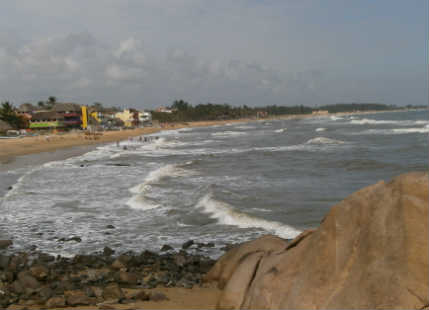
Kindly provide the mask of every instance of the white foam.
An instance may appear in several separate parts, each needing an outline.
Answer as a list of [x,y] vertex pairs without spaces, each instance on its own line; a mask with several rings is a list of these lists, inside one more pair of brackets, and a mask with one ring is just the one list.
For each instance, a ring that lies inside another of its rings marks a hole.
[[330,116],[330,119],[334,121],[338,120],[342,120],[343,118],[344,117],[334,116]]
[[206,213],[210,214],[211,218],[217,219],[219,224],[228,225],[233,225],[242,228],[260,228],[272,232],[281,237],[286,238],[295,238],[300,232],[300,231],[288,225],[277,222],[260,219],[235,210],[233,207],[226,203],[213,199],[211,193],[208,193],[197,203],[196,208],[201,209]]
[[233,128],[240,129],[246,129],[244,130],[250,129],[254,129],[257,127],[246,125],[242,125],[240,126],[236,126]]
[[166,177],[177,177],[191,175],[194,173],[189,170],[185,170],[176,164],[168,164],[148,173],[143,183],[136,185],[128,190],[132,193],[139,194],[145,191],[146,188],[151,184],[159,182],[162,179]]
[[150,201],[143,195],[135,195],[126,202],[126,203],[131,209],[138,210],[149,210],[154,209],[159,207],[160,205],[154,203]]
[[392,129],[392,132],[396,134],[400,134],[417,133],[428,133],[429,131],[429,127],[425,126],[427,127],[421,128],[404,128]]
[[346,143],[344,141],[332,139],[324,137],[317,137],[312,139],[311,139],[306,142],[306,144],[342,144]]
[[326,130],[326,128],[318,128],[314,131],[319,132],[321,132]]
[[287,128],[280,128],[282,129],[278,129],[273,132],[279,133],[282,133],[287,131]]
[[9,190],[3,197],[2,202],[11,197],[17,194],[19,194],[19,190],[23,185],[26,178],[33,173],[43,168],[46,165],[40,165],[42,166],[38,166],[34,167],[18,178],[16,183],[12,185],[12,189]]
[[246,132],[230,131],[222,131],[224,132],[220,132],[212,133],[212,136],[224,137],[235,136],[245,135],[247,134]]
[[372,129],[366,130],[355,134],[370,135],[393,135],[400,134],[421,133],[429,133],[429,127],[425,126],[427,127],[417,128],[405,128],[385,129]]

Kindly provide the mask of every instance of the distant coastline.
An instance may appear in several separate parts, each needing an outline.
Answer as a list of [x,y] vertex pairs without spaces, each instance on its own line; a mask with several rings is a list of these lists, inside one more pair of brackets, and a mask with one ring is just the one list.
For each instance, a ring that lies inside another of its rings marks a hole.
[[255,118],[246,118],[226,120],[183,122],[162,123],[160,127],[146,127],[142,128],[117,131],[104,131],[102,135],[98,136],[97,139],[86,139],[84,131],[65,133],[44,135],[10,139],[4,139],[0,140],[0,166],[9,163],[17,156],[49,152],[80,146],[94,146],[102,144],[115,142],[139,136],[151,134],[166,130],[174,130],[183,128],[204,127],[234,123],[243,123],[259,121],[298,119],[333,116],[371,114],[393,112],[404,112],[415,109],[401,109],[397,110],[367,111],[344,112],[321,114],[307,114],[279,115],[257,119]]

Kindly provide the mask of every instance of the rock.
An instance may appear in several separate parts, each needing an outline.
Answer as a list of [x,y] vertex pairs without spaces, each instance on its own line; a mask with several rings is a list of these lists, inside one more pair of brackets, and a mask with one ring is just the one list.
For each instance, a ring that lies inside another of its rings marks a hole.
[[0,240],[0,249],[5,249],[12,245],[14,243],[10,240]]
[[182,267],[186,264],[187,260],[185,256],[181,254],[177,254],[175,255],[174,256],[174,261],[177,266]]
[[215,265],[206,279],[223,281],[224,288],[217,307],[231,308],[298,309],[318,308],[328,309],[423,308],[428,304],[429,279],[428,210],[428,173],[410,173],[399,176],[387,183],[381,182],[363,189],[353,194],[338,204],[333,206],[317,230],[305,232],[296,238],[286,247],[278,247],[270,251],[264,248],[262,242],[266,237],[240,246],[225,254]]
[[194,241],[192,240],[190,240],[188,241],[184,243],[183,242],[182,249],[187,249],[193,245],[194,243]]
[[66,301],[67,305],[74,306],[95,304],[96,302],[95,298],[92,298],[88,296],[87,295],[84,291],[80,290],[73,290],[69,291],[65,291],[64,294]]
[[144,291],[142,291],[144,290],[140,291],[133,296],[134,299],[142,301],[146,301],[150,300],[150,295]]
[[66,301],[64,297],[65,296],[54,296],[56,297],[51,297],[45,304],[47,308],[58,308],[65,307],[66,305]]
[[116,259],[111,265],[112,268],[114,269],[118,269],[118,270],[122,269],[126,269],[126,265],[118,259]]
[[160,301],[169,300],[167,296],[164,294],[160,292],[151,292],[149,295],[149,300],[152,301],[157,301],[155,302]]
[[109,225],[106,226],[107,229],[115,229],[115,226],[109,224]]
[[40,300],[44,303],[48,300],[53,296],[53,291],[50,287],[46,286],[40,290],[38,294],[39,294]]
[[0,269],[4,270],[8,269],[8,266],[10,261],[10,257],[6,255],[1,255],[0,253]]
[[164,244],[160,250],[162,252],[174,250],[174,248],[167,244],[165,244],[165,246]]
[[117,283],[113,283],[111,284],[110,284],[103,289],[103,292],[102,297],[106,300],[110,300],[112,299],[119,300],[119,301],[124,298],[124,294],[122,290]]
[[18,280],[21,285],[25,288],[37,289],[38,288],[41,286],[39,281],[34,278],[30,273],[26,271],[23,271],[18,274]]
[[138,283],[139,277],[134,273],[122,271],[119,271],[119,282],[125,284],[135,285]]
[[49,269],[44,266],[38,265],[30,268],[30,272],[32,276],[39,280],[43,281],[44,280],[48,277],[49,273]]
[[284,250],[287,246],[287,242],[283,239],[279,237],[270,235],[266,235],[258,239],[244,243],[240,246],[233,248],[221,257],[203,279],[203,282],[217,282],[220,289],[223,289],[237,267],[246,257],[252,253],[261,251],[269,253]]
[[105,246],[107,247],[104,247],[103,251],[103,255],[108,256],[110,256],[114,254],[115,252],[114,250],[109,247]]

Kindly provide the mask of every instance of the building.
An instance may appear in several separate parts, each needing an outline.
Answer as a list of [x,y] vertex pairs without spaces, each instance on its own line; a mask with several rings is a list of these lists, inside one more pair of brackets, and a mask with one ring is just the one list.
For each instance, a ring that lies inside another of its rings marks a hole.
[[80,128],[82,124],[82,115],[81,106],[77,104],[73,103],[58,103],[53,106],[52,111],[57,113],[63,115],[63,123],[64,127],[71,128]]
[[133,109],[126,109],[122,112],[119,112],[115,114],[115,117],[120,119],[124,124],[124,126],[129,128],[132,127],[137,127],[139,124],[139,112]]
[[143,125],[151,123],[152,120],[152,116],[150,112],[141,111],[143,112],[138,112],[138,117],[140,124],[144,124]]
[[53,112],[39,112],[32,115],[32,117],[29,122],[30,122],[29,128],[32,129],[54,129],[61,128],[65,127],[65,119],[64,115],[56,112],[51,111]]
[[178,110],[174,109],[171,109],[163,107],[159,107],[161,108],[157,108],[155,111],[155,112],[164,113],[172,113]]

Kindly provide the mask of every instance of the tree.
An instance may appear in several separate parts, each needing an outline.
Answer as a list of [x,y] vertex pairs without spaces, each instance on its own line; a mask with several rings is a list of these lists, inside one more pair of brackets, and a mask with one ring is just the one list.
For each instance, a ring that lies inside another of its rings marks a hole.
[[181,100],[177,101],[176,99],[171,107],[172,109],[176,109],[180,111],[184,111],[188,110],[190,106],[188,102]]
[[104,111],[104,107],[103,107],[102,103],[98,102],[94,102],[92,106],[95,110],[99,112],[103,112]]
[[0,113],[0,120],[2,120],[9,124],[12,127],[16,129],[24,128],[25,126],[25,122],[22,117],[16,114],[12,104],[11,104],[7,101],[1,104]]
[[46,102],[45,107],[49,108],[47,109],[52,109],[53,107],[57,102],[57,100],[55,96],[50,96],[49,98],[48,96],[48,101]]

